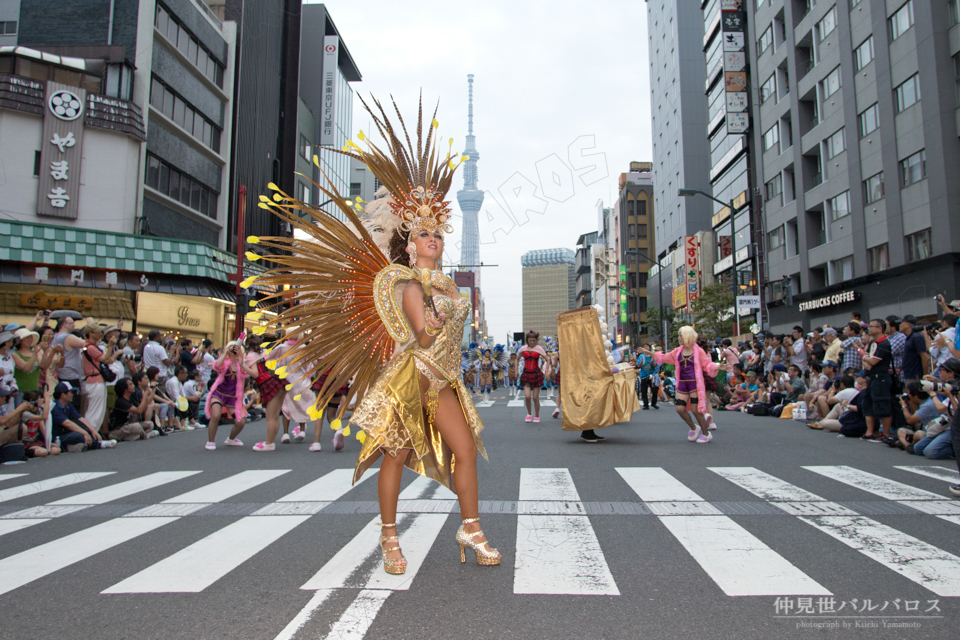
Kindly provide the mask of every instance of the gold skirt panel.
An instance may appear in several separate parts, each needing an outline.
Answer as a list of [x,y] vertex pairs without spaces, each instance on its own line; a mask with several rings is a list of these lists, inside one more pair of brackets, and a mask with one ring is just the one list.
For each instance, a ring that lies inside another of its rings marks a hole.
[[637,371],[633,369],[612,374],[606,360],[598,314],[593,307],[585,307],[558,314],[558,335],[561,369],[563,373],[560,391],[562,414],[562,430],[580,431],[605,427],[620,422],[630,421],[634,411],[639,410],[639,403],[634,388]]
[[[396,357],[387,365],[353,413],[350,422],[367,433],[355,467],[354,484],[385,452],[394,457],[403,449],[412,449],[415,454],[407,458],[406,466],[417,473],[437,481],[455,492],[451,477],[455,469],[455,460],[449,448],[443,441],[438,429],[428,421],[420,396],[420,378],[413,350],[407,350]],[[484,427],[476,408],[460,377],[447,380],[457,397],[480,454],[487,458],[480,434]]]

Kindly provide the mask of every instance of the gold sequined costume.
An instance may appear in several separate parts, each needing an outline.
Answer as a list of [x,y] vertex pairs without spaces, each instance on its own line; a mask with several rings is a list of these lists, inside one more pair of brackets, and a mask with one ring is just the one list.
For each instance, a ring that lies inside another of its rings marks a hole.
[[[375,286],[378,313],[397,343],[409,345],[390,362],[359,404],[350,422],[365,430],[367,435],[357,462],[354,482],[386,451],[394,457],[402,448],[413,449],[415,456],[408,456],[406,466],[453,489],[450,478],[455,462],[434,424],[436,395],[444,386],[451,386],[459,401],[479,452],[487,458],[480,435],[483,424],[460,375],[460,348],[465,320],[470,311],[470,301],[460,297],[456,286],[450,279],[438,272],[433,272],[433,288],[444,293],[434,297],[438,310],[448,318],[431,347],[424,349],[414,339],[400,303],[404,286],[418,277],[412,269],[393,264],[379,274]],[[429,382],[428,407],[422,407],[420,391],[421,376]]]
[[[368,147],[364,150],[350,140],[341,152],[366,164],[382,185],[378,199],[366,204],[359,198],[347,200],[330,184],[329,188],[313,183],[339,211],[336,217],[320,207],[293,198],[271,182],[272,197],[260,196],[260,207],[271,210],[301,233],[292,237],[247,238],[248,242],[280,250],[273,255],[246,254],[249,260],[264,258],[279,266],[259,276],[240,283],[246,289],[256,282],[277,292],[269,296],[279,314],[273,323],[295,341],[285,357],[286,367],[272,361],[265,364],[284,379],[288,368],[328,372],[309,415],[314,420],[342,386],[349,383],[358,403],[350,422],[361,429],[356,435],[363,445],[356,467],[354,481],[385,452],[395,456],[401,449],[412,449],[416,456],[408,456],[407,466],[450,487],[455,461],[434,424],[439,392],[448,384],[455,392],[479,452],[487,458],[479,433],[484,427],[460,377],[460,350],[464,321],[471,308],[452,281],[442,274],[440,260],[434,269],[416,268],[416,254],[397,256],[393,243],[402,238],[409,254],[413,237],[422,232],[451,233],[449,202],[444,201],[456,169],[467,157],[455,158],[438,152],[434,118],[425,133],[421,107],[414,146],[398,111],[400,129],[395,130],[382,106],[375,101],[379,114],[363,102],[387,145],[382,151],[360,132],[357,137]],[[423,287],[425,309],[435,306],[445,320],[429,348],[421,348],[400,305],[405,287],[416,280]],[[428,380],[427,407],[421,402],[420,379]],[[342,405],[336,417],[341,418],[347,404]]]

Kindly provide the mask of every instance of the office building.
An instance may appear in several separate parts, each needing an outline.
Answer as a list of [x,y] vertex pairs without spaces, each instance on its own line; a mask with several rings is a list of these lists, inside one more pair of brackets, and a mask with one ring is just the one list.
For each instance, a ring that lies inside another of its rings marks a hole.
[[[224,15],[237,23],[238,77],[234,105],[236,124],[231,201],[236,206],[239,186],[246,187],[246,235],[288,235],[291,231],[271,213],[258,207],[259,196],[269,193],[268,184],[273,182],[286,192],[319,205],[325,202],[316,189],[294,174],[303,169],[319,184],[327,186],[312,158],[317,155],[322,170],[341,194],[349,194],[350,158],[332,152],[330,148],[340,149],[351,135],[353,92],[349,84],[362,78],[324,4],[303,5],[301,0],[225,0]],[[232,206],[227,249],[236,250],[236,207]]]
[[349,197],[352,199],[360,198],[363,202],[370,202],[374,200],[376,196],[376,192],[380,187],[379,181],[370,170],[365,163],[351,158],[350,168],[349,189]]
[[825,323],[841,325],[855,309],[865,318],[909,314],[932,317],[938,312],[933,297],[940,292],[953,299],[960,283],[960,182],[951,178],[960,170],[959,101],[956,79],[960,73],[960,16],[959,2],[907,0],[848,0],[809,2],[759,2],[750,20],[749,43],[756,53],[750,79],[760,90],[760,99],[753,107],[754,130],[751,143],[763,152],[757,155],[758,172],[762,175],[768,312],[772,331],[783,331],[800,322],[807,328]]
[[647,333],[646,324],[648,270],[656,261],[656,249],[652,222],[655,218],[652,164],[645,162],[630,162],[630,172],[621,174],[619,178],[619,195],[613,207],[608,246],[614,250],[619,284],[617,313],[619,317],[617,334],[621,343],[637,344]]
[[594,260],[595,252],[599,250],[602,256],[603,247],[597,241],[599,233],[595,231],[580,235],[577,241],[577,248],[575,256],[576,268],[576,277],[575,286],[576,296],[575,307],[590,306],[598,303],[594,296]]
[[575,286],[576,272],[574,251],[564,248],[557,248],[530,251],[521,256],[522,274],[522,307],[523,331],[537,330],[544,337],[557,335],[557,314],[575,308],[576,304]]
[[704,92],[706,77],[703,54],[704,38],[704,20],[699,3],[670,0],[647,0],[647,16],[650,68],[650,86],[653,141],[653,180],[657,213],[652,223],[661,259],[679,247],[684,237],[709,228],[713,211],[709,200],[702,198],[680,198],[677,193],[680,187],[692,188],[710,192],[711,147],[705,134],[709,123],[707,101]]

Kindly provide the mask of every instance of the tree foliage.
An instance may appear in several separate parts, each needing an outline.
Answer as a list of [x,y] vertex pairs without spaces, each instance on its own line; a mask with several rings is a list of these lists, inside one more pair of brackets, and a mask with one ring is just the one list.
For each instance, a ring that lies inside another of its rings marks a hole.
[[733,307],[735,303],[734,295],[727,284],[717,283],[701,289],[700,296],[691,304],[691,313],[697,318],[694,325],[698,333],[710,338],[721,337],[729,337],[733,335],[734,323]]

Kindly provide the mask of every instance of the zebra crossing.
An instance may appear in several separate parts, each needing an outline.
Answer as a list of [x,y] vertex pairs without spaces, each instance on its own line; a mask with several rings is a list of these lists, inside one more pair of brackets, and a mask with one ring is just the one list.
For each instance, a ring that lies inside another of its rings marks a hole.
[[[757,467],[706,467],[736,495],[749,496],[752,511],[737,511],[728,503],[709,502],[681,477],[661,467],[619,467],[595,473],[635,494],[639,501],[627,503],[584,502],[570,468],[522,468],[514,500],[483,502],[481,512],[516,518],[516,539],[512,551],[506,541],[496,541],[507,561],[512,554],[514,595],[623,595],[632,585],[616,583],[620,556],[605,555],[596,528],[611,526],[605,516],[653,517],[724,595],[731,596],[832,596],[832,586],[821,576],[816,579],[782,555],[779,540],[764,540],[744,514],[769,515],[793,519],[854,551],[859,561],[881,565],[939,597],[960,597],[960,557],[875,518],[876,513],[940,520],[960,526],[960,502],[921,487],[960,481],[956,470],[941,466],[892,466],[883,476],[845,465],[798,466],[804,478],[824,480],[848,497],[851,487],[864,494],[864,502],[833,501]],[[249,491],[295,472],[289,469],[247,470],[222,478],[206,478],[202,471],[161,471],[127,479],[110,472],[80,473],[31,482],[28,474],[0,474],[0,536],[29,535],[24,530],[61,518],[124,502],[147,490],[170,486],[190,489],[151,505],[131,505],[128,511],[19,553],[0,557],[0,596],[47,577],[117,546],[152,535],[182,518],[219,515],[216,509]],[[351,513],[377,513],[376,505],[351,500],[353,469],[334,469],[268,504],[242,505],[248,510],[199,540],[182,540],[182,546],[161,560],[117,577],[100,594],[202,593],[318,514],[347,513],[337,508],[355,506]],[[391,593],[416,588],[416,580],[457,505],[454,493],[418,475],[401,491],[397,526],[409,567],[403,576],[383,573],[379,563],[378,517],[367,522],[304,582],[289,587],[316,593],[278,638],[292,638],[338,590],[350,589],[357,594],[335,623],[355,634],[372,621]],[[76,489],[78,493],[41,504],[9,506],[11,500],[40,501],[46,491]],[[109,478],[110,484],[84,491],[83,483]],[[640,562],[644,556],[630,554],[626,562]],[[376,475],[375,471],[362,477],[361,485]],[[877,505],[873,514],[861,506]]]

